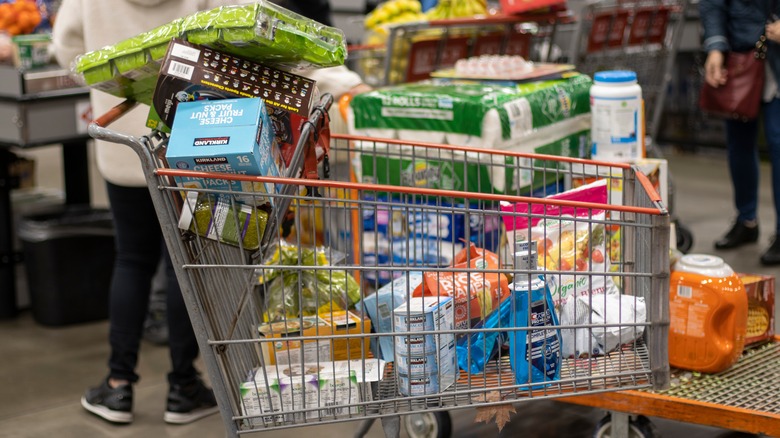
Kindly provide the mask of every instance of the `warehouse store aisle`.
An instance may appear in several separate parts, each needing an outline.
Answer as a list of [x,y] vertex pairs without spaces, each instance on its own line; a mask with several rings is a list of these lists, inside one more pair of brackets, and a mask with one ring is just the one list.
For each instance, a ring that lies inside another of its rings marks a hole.
[[[107,353],[107,322],[99,322],[54,329],[37,325],[25,311],[18,319],[0,322],[0,344],[3,350],[3,361],[0,367],[0,437],[46,438],[119,437],[180,437],[197,438],[224,437],[224,428],[218,415],[184,426],[167,426],[162,419],[167,389],[164,375],[169,367],[167,348],[147,343],[143,344],[139,372],[142,378],[136,388],[135,422],[127,426],[111,426],[84,411],[78,403],[83,391],[104,376]],[[776,274],[776,270],[761,267],[758,262],[760,251],[769,244],[773,222],[768,167],[762,167],[761,220],[762,226],[760,244],[727,252],[713,252],[712,243],[731,225],[731,216],[729,179],[722,151],[697,151],[696,155],[665,149],[664,153],[669,162],[675,190],[673,212],[694,234],[694,245],[691,251],[721,256],[737,271]],[[499,436],[494,425],[474,424],[475,411],[471,409],[453,411],[454,437],[487,437],[496,436],[534,438],[563,437],[567,438],[590,437],[604,411],[554,401],[537,401],[517,405],[513,420]],[[740,436],[720,429],[657,419],[652,419],[663,437],[703,438]],[[357,429],[358,423],[339,424],[282,430],[258,435],[267,438],[315,435],[322,438],[352,436]],[[367,436],[374,438],[384,436],[377,421]]]

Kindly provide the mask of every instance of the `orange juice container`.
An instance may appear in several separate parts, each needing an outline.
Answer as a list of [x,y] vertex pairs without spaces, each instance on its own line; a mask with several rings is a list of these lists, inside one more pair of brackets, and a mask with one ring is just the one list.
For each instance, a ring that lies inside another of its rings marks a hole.
[[747,296],[742,282],[729,265],[717,256],[692,254],[683,256],[675,265],[671,274],[669,298],[670,304],[669,362],[672,367],[710,373],[720,372],[728,368],[737,361],[744,348],[747,322]]

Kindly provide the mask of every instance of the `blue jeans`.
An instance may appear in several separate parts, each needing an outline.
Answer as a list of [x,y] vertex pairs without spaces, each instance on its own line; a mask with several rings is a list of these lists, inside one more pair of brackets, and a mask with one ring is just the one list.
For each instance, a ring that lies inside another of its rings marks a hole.
[[162,256],[166,258],[167,294],[167,314],[169,330],[169,346],[172,369],[168,376],[169,384],[185,385],[195,380],[198,375],[193,363],[199,352],[197,342],[163,238],[161,228],[147,188],[125,187],[107,183],[107,191],[115,229],[116,257],[111,285],[109,314],[110,326],[109,339],[111,350],[109,361],[110,373],[108,377],[136,382],[139,378],[135,371],[143,332],[143,326],[147,313],[152,280]]
[[[735,206],[738,212],[737,220],[742,221],[756,220],[757,216],[759,185],[759,158],[757,141],[758,135],[758,120],[745,122],[733,120],[728,120],[726,124],[728,159],[731,178],[733,189]],[[764,130],[769,152],[772,170],[772,186],[775,211],[776,229],[780,234],[780,181],[780,99],[776,98],[771,101],[762,105],[762,110],[764,125]]]

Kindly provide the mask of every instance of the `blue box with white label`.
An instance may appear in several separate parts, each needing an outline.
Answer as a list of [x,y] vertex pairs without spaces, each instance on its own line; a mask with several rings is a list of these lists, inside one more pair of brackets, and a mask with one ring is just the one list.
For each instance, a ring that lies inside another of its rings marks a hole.
[[[171,133],[166,155],[169,166],[178,169],[260,176],[281,176],[283,169],[279,168],[280,152],[274,140],[274,131],[263,100],[258,98],[238,98],[221,100],[181,102],[176,109],[176,122]],[[263,195],[276,193],[275,184],[186,177],[176,177],[177,183],[181,186],[187,188],[241,191],[245,194],[239,197],[243,201],[258,204],[268,201],[273,202],[273,198]]]

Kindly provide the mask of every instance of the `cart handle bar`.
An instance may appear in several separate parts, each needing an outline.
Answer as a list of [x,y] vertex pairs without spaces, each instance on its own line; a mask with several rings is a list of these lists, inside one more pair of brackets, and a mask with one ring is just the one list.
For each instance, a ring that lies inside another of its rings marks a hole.
[[112,108],[104,114],[91,122],[100,127],[104,128],[113,123],[138,105],[138,102],[133,100],[128,99]]
[[[555,206],[578,208],[664,216],[668,214],[667,209],[658,208],[626,206],[544,198],[538,198],[523,196],[465,192],[450,190],[386,185],[380,184],[357,183],[342,181],[320,180],[305,180],[293,178],[242,175],[211,172],[180,170],[165,168],[160,168],[155,171],[158,176],[182,177],[265,183],[311,187],[321,187],[335,189],[353,190],[396,193],[410,195],[419,195],[450,198],[465,198],[496,202],[525,203],[531,203]],[[186,191],[186,187],[180,189]]]

